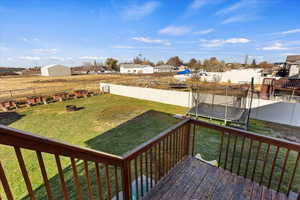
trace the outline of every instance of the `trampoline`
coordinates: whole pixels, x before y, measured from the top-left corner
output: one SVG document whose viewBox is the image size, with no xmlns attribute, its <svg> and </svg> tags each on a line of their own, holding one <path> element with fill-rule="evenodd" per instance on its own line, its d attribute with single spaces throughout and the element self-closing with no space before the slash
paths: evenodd
<svg viewBox="0 0 300 200">
<path fill-rule="evenodd" d="M 245 117 L 246 114 L 248 113 L 247 110 L 230 106 L 227 107 L 223 105 L 214 105 L 205 103 L 201 103 L 196 106 L 191 108 L 188 112 L 188 114 L 195 116 L 199 116 L 207 118 L 209 118 L 221 120 L 225 120 L 229 122 L 231 121 L 234 122 L 242 122 Z"/>
<path fill-rule="evenodd" d="M 253 84 L 248 85 L 242 84 L 244 85 L 224 86 L 212 86 L 208 87 L 200 84 L 191 86 L 191 105 L 187 113 L 188 116 L 196 118 L 200 117 L 217 120 L 223 121 L 225 125 L 233 126 L 239 128 L 247 129 L 253 96 L 252 93 Z"/>
</svg>

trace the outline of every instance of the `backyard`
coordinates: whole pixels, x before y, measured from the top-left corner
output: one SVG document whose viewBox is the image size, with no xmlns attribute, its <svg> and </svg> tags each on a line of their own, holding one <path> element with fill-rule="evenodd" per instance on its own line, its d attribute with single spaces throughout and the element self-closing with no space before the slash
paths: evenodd
<svg viewBox="0 0 300 200">
<path fill-rule="evenodd" d="M 116 83 L 114 84 L 131 85 L 145 87 L 163 88 L 168 89 L 168 83 L 175 81 L 172 74 L 163 74 L 141 75 L 112 74 L 111 74 L 96 74 L 92 75 L 82 75 L 66 76 L 56 77 L 34 76 L 0 76 L 0 100 L 11 99 L 23 98 L 27 96 L 33 95 L 48 95 L 52 94 L 56 92 L 67 91 L 79 89 L 84 89 L 94 91 L 99 88 L 99 82 Z"/>
<path fill-rule="evenodd" d="M 21 109 L 14 112 L 4 113 L 0 113 L 0 123 L 18 129 L 27 131 L 75 145 L 86 147 L 113 154 L 121 155 L 134 148 L 158 134 L 162 131 L 179 122 L 180 120 L 173 117 L 174 114 L 185 114 L 186 108 L 114 95 L 106 94 L 84 99 L 78 99 Z M 13 191 L 17 199 L 28 198 L 26 188 L 19 168 L 12 148 L 0 146 L 0 156 Z M 219 134 L 213 131 L 203 129 L 197 131 L 201 134 L 196 138 L 197 152 L 201 152 L 205 158 L 210 160 L 217 159 L 217 151 Z M 34 172 L 39 170 L 38 162 L 33 151 L 22 150 L 28 172 L 38 199 L 44 199 L 46 194 L 41 175 Z M 53 155 L 43 155 L 45 163 L 47 167 L 47 173 L 50 179 L 50 184 L 54 192 L 55 199 L 62 199 L 62 194 L 59 188 L 59 180 Z M 70 165 L 70 160 L 62 158 L 62 164 L 68 188 L 71 194 L 70 197 L 75 198 L 75 189 L 72 178 L 72 171 Z M 256 121 L 250 121 L 250 130 L 267 135 L 273 135 L 274 131 L 266 126 L 264 122 Z M 77 162 L 80 181 L 84 183 L 84 175 L 83 162 Z M 70 104 L 75 105 L 82 108 L 74 112 L 67 112 L 64 107 Z M 94 168 L 90 166 L 91 174 L 95 173 Z M 0 186 L 0 196 L 3 197 L 3 191 Z M 94 197 L 98 197 L 96 191 L 93 192 Z M 82 184 L 84 191 L 85 191 L 86 184 Z M 280 152 L 280 162 L 283 158 Z M 243 166 L 247 164 L 242 161 Z M 91 183 L 95 182 L 93 177 Z M 299 182 L 299 175 L 296 180 Z M 270 151 L 274 154 L 274 149 Z"/>
</svg>

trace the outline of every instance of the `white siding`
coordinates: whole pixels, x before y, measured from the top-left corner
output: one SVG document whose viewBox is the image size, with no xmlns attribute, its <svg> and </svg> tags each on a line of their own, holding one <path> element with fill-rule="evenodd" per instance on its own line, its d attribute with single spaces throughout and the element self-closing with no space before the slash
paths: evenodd
<svg viewBox="0 0 300 200">
<path fill-rule="evenodd" d="M 290 68 L 289 72 L 289 76 L 299 75 L 298 74 L 300 73 L 300 65 L 291 65 Z"/>
<path fill-rule="evenodd" d="M 242 69 L 238 70 L 232 70 L 224 72 L 208 73 L 211 75 L 213 74 L 217 76 L 221 83 L 222 82 L 226 82 L 231 81 L 229 82 L 233 83 L 250 82 L 252 77 L 254 78 L 254 83 L 257 84 L 261 84 L 263 80 L 266 77 L 262 77 L 260 71 L 262 70 L 260 69 Z"/>
<path fill-rule="evenodd" d="M 120 73 L 133 74 L 150 74 L 154 73 L 154 71 L 153 67 L 149 66 L 150 67 L 140 67 L 132 68 L 122 67 L 121 65 L 120 69 Z"/>
</svg>

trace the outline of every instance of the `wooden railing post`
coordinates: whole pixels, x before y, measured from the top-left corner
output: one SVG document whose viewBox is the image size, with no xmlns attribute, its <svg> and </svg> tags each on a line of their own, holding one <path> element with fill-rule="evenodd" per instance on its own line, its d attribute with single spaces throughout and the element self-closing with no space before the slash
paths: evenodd
<svg viewBox="0 0 300 200">
<path fill-rule="evenodd" d="M 130 200 L 129 188 L 131 183 L 129 181 L 129 175 L 130 165 L 129 167 L 130 161 L 129 163 L 128 159 L 124 159 L 123 162 L 122 169 L 121 167 L 122 179 L 122 184 L 123 196 L 124 200 Z"/>
<path fill-rule="evenodd" d="M 190 130 L 191 124 L 192 123 L 188 122 L 183 126 L 185 126 L 184 129 L 184 141 L 185 139 L 184 143 L 185 147 L 184 145 L 184 155 L 188 155 L 189 153 L 190 137 Z"/>
</svg>

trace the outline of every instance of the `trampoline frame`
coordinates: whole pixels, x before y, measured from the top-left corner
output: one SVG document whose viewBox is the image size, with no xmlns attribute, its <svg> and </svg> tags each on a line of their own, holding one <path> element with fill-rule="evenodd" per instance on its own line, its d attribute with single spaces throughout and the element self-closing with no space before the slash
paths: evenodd
<svg viewBox="0 0 300 200">
<path fill-rule="evenodd" d="M 225 87 L 225 94 L 226 102 L 221 104 L 215 104 L 215 93 L 209 93 L 201 92 L 200 88 L 196 86 L 191 87 L 191 91 L 192 99 L 192 104 L 186 115 L 192 117 L 198 118 L 199 117 L 205 118 L 213 120 L 223 121 L 225 125 L 232 126 L 238 128 L 247 129 L 249 121 L 251 111 L 253 95 L 254 88 L 253 81 L 252 77 L 251 83 L 246 90 L 244 88 L 240 88 L 245 94 L 246 95 L 236 95 L 228 96 L 228 90 L 233 89 L 235 90 L 239 88 L 235 88 Z M 236 113 L 240 116 L 235 119 L 233 117 L 229 117 L 229 109 L 240 109 L 241 111 L 240 113 Z M 211 94 L 211 103 L 207 103 L 201 102 L 201 95 L 206 93 L 206 97 Z M 214 111 L 214 106 L 224 107 L 223 108 L 224 117 L 221 117 L 222 111 L 221 110 L 221 115 Z M 228 97 L 229 97 L 233 104 L 239 104 L 239 106 L 233 105 L 234 106 L 229 105 Z M 211 106 L 211 108 L 205 110 L 205 106 L 207 107 Z M 213 111 L 209 116 L 209 109 Z M 233 98 L 240 98 L 240 100 L 236 100 Z M 206 111 L 203 112 L 200 111 L 202 105 L 202 110 Z M 249 104 L 247 108 L 248 102 Z"/>
</svg>

